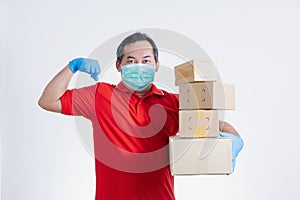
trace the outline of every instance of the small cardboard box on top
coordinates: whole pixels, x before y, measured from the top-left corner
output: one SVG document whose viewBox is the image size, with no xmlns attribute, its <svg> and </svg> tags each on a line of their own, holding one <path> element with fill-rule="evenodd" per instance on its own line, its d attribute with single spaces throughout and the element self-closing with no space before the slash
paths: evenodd
<svg viewBox="0 0 300 200">
<path fill-rule="evenodd" d="M 179 138 L 178 136 L 174 136 L 169 138 L 169 147 L 170 167 L 172 175 L 213 175 L 232 174 L 232 140 L 229 138 Z"/>
<path fill-rule="evenodd" d="M 179 113 L 179 135 L 181 138 L 192 137 L 196 138 L 213 137 L 218 137 L 219 135 L 219 124 L 218 111 L 216 110 L 180 110 Z"/>
<path fill-rule="evenodd" d="M 235 109 L 235 90 L 234 85 L 226 84 L 215 82 L 209 81 L 211 82 L 195 82 L 180 84 L 179 89 L 179 108 L 182 109 Z"/>
<path fill-rule="evenodd" d="M 175 77 L 175 85 L 177 86 L 182 83 L 192 82 L 197 81 L 216 81 L 218 78 L 217 74 L 218 74 L 214 64 L 211 60 L 207 59 L 194 59 L 187 62 L 181 64 L 174 67 Z"/>
</svg>

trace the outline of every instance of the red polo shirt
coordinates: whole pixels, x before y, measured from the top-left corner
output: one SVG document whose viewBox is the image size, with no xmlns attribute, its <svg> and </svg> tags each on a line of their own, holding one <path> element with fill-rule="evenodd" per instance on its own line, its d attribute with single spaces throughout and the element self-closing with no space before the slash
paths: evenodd
<svg viewBox="0 0 300 200">
<path fill-rule="evenodd" d="M 178 132 L 178 96 L 159 89 L 153 84 L 151 90 L 141 98 L 131 91 L 126 88 L 121 82 L 117 86 L 105 83 L 98 83 L 95 85 L 78 89 L 69 90 L 61 97 L 62 109 L 62 114 L 82 116 L 88 119 L 92 122 L 93 130 L 95 159 L 96 179 L 96 200 L 151 200 L 170 200 L 175 199 L 174 194 L 174 181 L 169 169 L 168 156 L 168 138 Z"/>
</svg>

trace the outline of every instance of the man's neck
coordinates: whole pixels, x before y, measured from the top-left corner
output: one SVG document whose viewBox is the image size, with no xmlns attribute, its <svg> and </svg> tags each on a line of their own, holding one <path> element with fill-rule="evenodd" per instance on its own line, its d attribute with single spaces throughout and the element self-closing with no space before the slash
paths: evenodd
<svg viewBox="0 0 300 200">
<path fill-rule="evenodd" d="M 135 93 L 141 98 L 149 92 L 150 91 L 145 92 L 141 92 L 137 91 Z"/>
<path fill-rule="evenodd" d="M 150 91 L 152 87 L 152 83 L 144 89 L 142 90 L 137 90 L 133 92 L 136 94 L 141 98 L 145 95 Z M 125 85 L 127 84 L 123 84 L 127 89 L 132 90 L 132 89 L 127 86 Z"/>
<path fill-rule="evenodd" d="M 151 83 L 148 87 L 142 90 L 138 90 L 134 92 L 141 98 L 145 95 L 151 90 L 152 86 L 152 85 Z"/>
</svg>

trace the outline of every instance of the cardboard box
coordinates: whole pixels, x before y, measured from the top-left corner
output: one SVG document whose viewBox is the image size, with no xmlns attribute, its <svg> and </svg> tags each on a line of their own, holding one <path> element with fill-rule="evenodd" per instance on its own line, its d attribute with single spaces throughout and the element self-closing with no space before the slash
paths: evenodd
<svg viewBox="0 0 300 200">
<path fill-rule="evenodd" d="M 179 88 L 179 108 L 182 109 L 235 109 L 235 92 L 234 85 L 224 84 L 216 82 L 195 82 L 191 83 L 181 84 Z"/>
<path fill-rule="evenodd" d="M 175 85 L 180 85 L 178 84 L 184 83 L 198 81 L 214 81 L 218 80 L 218 74 L 216 68 L 214 64 L 211 60 L 205 59 L 207 60 L 199 59 L 194 59 L 187 62 L 186 62 L 174 67 L 175 75 Z"/>
<path fill-rule="evenodd" d="M 205 137 L 218 137 L 219 135 L 219 126 L 218 111 L 216 110 L 180 110 L 179 113 L 179 136 L 183 138 L 188 137 L 202 138 Z"/>
<path fill-rule="evenodd" d="M 170 166 L 172 175 L 203 175 L 232 174 L 232 140 L 229 138 L 179 138 L 178 136 L 174 136 L 169 138 L 169 144 Z"/>
</svg>

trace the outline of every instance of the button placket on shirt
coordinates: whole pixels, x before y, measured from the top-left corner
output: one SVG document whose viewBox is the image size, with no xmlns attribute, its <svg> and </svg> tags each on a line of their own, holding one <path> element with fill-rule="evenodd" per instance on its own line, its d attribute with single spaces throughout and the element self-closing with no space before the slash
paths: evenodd
<svg viewBox="0 0 300 200">
<path fill-rule="evenodd" d="M 143 106 L 144 101 L 152 95 L 151 93 L 150 95 L 151 92 L 147 94 L 141 98 L 138 95 L 134 94 L 135 95 L 134 98 L 136 98 L 135 101 L 136 104 L 135 109 L 135 116 L 139 123 L 143 123 L 145 119 L 145 115 L 148 115 L 148 113 L 145 114 L 143 108 L 146 106 Z M 140 120 L 142 119 L 143 121 Z"/>
</svg>

